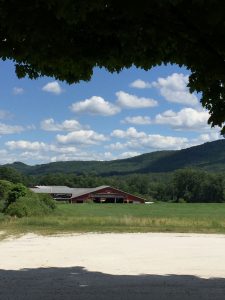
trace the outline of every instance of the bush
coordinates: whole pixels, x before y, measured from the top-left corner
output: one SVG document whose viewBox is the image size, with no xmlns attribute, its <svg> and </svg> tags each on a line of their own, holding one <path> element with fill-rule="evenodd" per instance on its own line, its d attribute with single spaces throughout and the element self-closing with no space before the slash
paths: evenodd
<svg viewBox="0 0 225 300">
<path fill-rule="evenodd" d="M 9 193 L 13 187 L 13 184 L 11 182 L 4 180 L 0 180 L 0 201 L 1 201 L 5 202 L 7 198 Z"/>
<path fill-rule="evenodd" d="M 187 203 L 187 201 L 183 198 L 179 198 L 178 201 L 178 203 Z"/>
<path fill-rule="evenodd" d="M 0 213 L 3 212 L 5 205 L 4 206 L 4 201 L 0 200 Z"/>
<path fill-rule="evenodd" d="M 33 194 L 28 196 L 20 197 L 17 201 L 12 203 L 6 208 L 5 213 L 11 216 L 16 216 L 20 218 L 22 217 L 33 216 L 40 216 L 44 215 L 49 214 L 54 210 L 56 206 L 55 205 L 54 200 L 50 199 L 47 199 L 47 197 L 40 197 L 37 195 Z"/>
<path fill-rule="evenodd" d="M 30 192 L 23 184 L 19 183 L 17 184 L 15 184 L 10 191 L 9 190 L 8 196 L 6 200 L 6 207 L 7 207 L 11 204 L 15 202 L 21 197 L 23 197 L 30 193 Z"/>
<path fill-rule="evenodd" d="M 56 208 L 56 203 L 50 195 L 46 194 L 37 194 L 38 197 L 41 202 L 48 207 L 53 210 Z"/>
</svg>

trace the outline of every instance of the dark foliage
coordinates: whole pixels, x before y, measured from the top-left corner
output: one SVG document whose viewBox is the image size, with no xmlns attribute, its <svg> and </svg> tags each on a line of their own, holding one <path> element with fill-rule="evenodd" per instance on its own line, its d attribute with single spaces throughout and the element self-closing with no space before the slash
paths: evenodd
<svg viewBox="0 0 225 300">
<path fill-rule="evenodd" d="M 23 173 L 18 170 L 12 166 L 13 167 L 7 166 L 8 167 L 2 166 L 0 168 L 0 179 L 7 180 L 13 183 L 25 183 L 26 179 L 25 178 L 21 173 Z"/>
<path fill-rule="evenodd" d="M 0 58 L 15 60 L 17 77 L 23 77 L 27 75 L 31 78 L 46 75 L 71 83 L 91 79 L 94 66 L 104 67 L 111 72 L 118 72 L 124 67 L 128 68 L 133 65 L 147 70 L 157 65 L 171 63 L 187 66 L 191 73 L 189 86 L 191 91 L 202 92 L 201 104 L 208 109 L 211 115 L 209 121 L 212 126 L 217 125 L 222 126 L 225 119 L 225 22 L 225 2 L 217 0 L 190 1 L 182 0 L 149 1 L 133 2 L 105 0 L 90 0 L 86 1 L 78 0 L 51 0 L 47 1 L 41 0 L 30 1 L 1 0 L 0 5 Z"/>
<path fill-rule="evenodd" d="M 173 199 L 176 199 L 177 203 L 181 198 L 186 202 L 190 203 L 197 202 L 225 202 L 225 187 L 224 176 L 217 174 L 211 174 L 204 172 L 196 170 L 188 169 L 180 170 L 174 173 L 172 187 L 173 185 Z"/>
<path fill-rule="evenodd" d="M 40 202 L 44 204 L 43 205 L 47 207 L 48 209 L 53 210 L 56 208 L 56 203 L 52 198 L 50 195 L 46 194 L 41 194 L 37 195 L 39 199 Z"/>
<path fill-rule="evenodd" d="M 27 195 L 29 191 L 28 190 L 23 184 L 19 183 L 16 184 L 15 183 L 8 193 L 8 195 L 6 199 L 6 207 L 7 207 L 11 204 L 17 201 L 18 199 Z"/>
</svg>

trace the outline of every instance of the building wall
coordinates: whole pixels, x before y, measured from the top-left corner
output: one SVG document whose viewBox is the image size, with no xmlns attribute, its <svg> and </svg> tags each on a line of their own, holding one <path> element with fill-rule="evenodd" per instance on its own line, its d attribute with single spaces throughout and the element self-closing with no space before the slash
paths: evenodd
<svg viewBox="0 0 225 300">
<path fill-rule="evenodd" d="M 107 187 L 102 189 L 101 189 L 93 193 L 88 193 L 88 194 L 72 198 L 71 202 L 74 203 L 85 202 L 89 200 L 89 199 L 93 199 L 95 195 L 103 194 L 110 195 L 118 195 L 122 197 L 124 197 L 124 202 L 127 203 L 144 203 L 144 199 L 138 197 L 116 189 L 111 187 Z"/>
</svg>

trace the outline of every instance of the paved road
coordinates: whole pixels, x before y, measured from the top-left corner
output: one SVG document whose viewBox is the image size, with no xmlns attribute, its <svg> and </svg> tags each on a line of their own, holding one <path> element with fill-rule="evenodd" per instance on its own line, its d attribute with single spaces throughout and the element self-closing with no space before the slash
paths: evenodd
<svg viewBox="0 0 225 300">
<path fill-rule="evenodd" d="M 160 275 L 141 275 L 137 276 L 133 275 L 112 275 L 96 272 L 89 272 L 80 267 L 72 268 L 60 268 L 32 269 L 16 271 L 7 271 L 5 270 L 0 272 L 0 299 L 3 300 L 54 300 L 72 299 L 85 300 L 143 300 L 147 299 L 156 300 L 225 300 L 225 279 L 202 279 L 193 276 L 175 275 L 164 276 Z"/>
</svg>

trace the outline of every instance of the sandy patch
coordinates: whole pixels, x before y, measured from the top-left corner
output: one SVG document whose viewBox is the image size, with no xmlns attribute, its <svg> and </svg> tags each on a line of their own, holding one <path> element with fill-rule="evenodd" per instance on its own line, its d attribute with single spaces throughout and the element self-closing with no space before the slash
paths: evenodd
<svg viewBox="0 0 225 300">
<path fill-rule="evenodd" d="M 91 271 L 98 271 L 115 275 L 164 274 L 194 275 L 208 278 L 211 277 L 225 277 L 225 235 L 217 235 L 149 233 L 145 234 L 80 234 L 46 237 L 29 234 L 16 239 L 11 238 L 0 242 L 0 269 L 18 270 L 23 268 L 56 267 L 62 267 L 81 266 Z"/>
<path fill-rule="evenodd" d="M 134 234 L 79 234 L 45 237 L 29 234 L 16 239 L 11 238 L 0 242 L 0 299 L 19 299 L 23 300 L 50 299 L 94 299 L 103 300 L 122 299 L 136 300 L 151 299 L 160 300 L 169 299 L 184 300 L 188 299 L 197 300 L 225 300 L 225 235 L 175 234 L 156 233 L 140 234 Z"/>
</svg>

